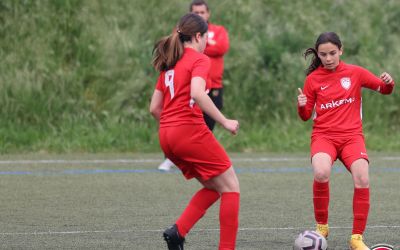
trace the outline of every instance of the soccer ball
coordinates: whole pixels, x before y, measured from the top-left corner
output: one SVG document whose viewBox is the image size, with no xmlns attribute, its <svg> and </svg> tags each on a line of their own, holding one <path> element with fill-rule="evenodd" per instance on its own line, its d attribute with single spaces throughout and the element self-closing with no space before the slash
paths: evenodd
<svg viewBox="0 0 400 250">
<path fill-rule="evenodd" d="M 294 245 L 293 250 L 326 250 L 327 248 L 327 242 L 325 238 L 321 235 L 318 233 L 314 231 L 307 230 L 299 234 L 295 241 Z"/>
</svg>

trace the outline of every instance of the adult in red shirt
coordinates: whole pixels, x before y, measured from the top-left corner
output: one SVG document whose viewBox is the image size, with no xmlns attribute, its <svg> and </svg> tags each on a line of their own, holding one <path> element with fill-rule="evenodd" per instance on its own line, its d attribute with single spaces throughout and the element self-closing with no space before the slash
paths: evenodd
<svg viewBox="0 0 400 250">
<path fill-rule="evenodd" d="M 220 111 L 223 107 L 223 84 L 224 62 L 224 56 L 227 52 L 229 48 L 229 39 L 227 30 L 223 26 L 210 23 L 209 20 L 211 13 L 208 5 L 206 1 L 202 0 L 193 0 L 189 7 L 190 12 L 200 15 L 208 24 L 208 36 L 207 45 L 203 53 L 210 58 L 211 64 L 210 72 L 208 80 L 212 86 L 208 95 Z M 212 131 L 215 125 L 215 120 L 204 112 L 204 118 L 208 127 Z"/>
<path fill-rule="evenodd" d="M 311 64 L 308 68 L 303 90 L 299 88 L 298 103 L 298 113 L 302 120 L 306 121 L 312 117 L 314 122 L 311 140 L 311 158 L 314 176 L 313 191 L 314 213 L 317 224 L 316 231 L 325 237 L 329 235 L 328 218 L 329 194 L 329 180 L 333 163 L 337 159 L 341 160 L 347 169 L 351 173 L 354 184 L 353 211 L 353 227 L 350 239 L 350 249 L 364 250 L 368 248 L 363 241 L 362 236 L 366 226 L 370 206 L 369 183 L 369 162 L 362 129 L 362 115 L 361 110 L 362 106 L 361 89 L 367 88 L 385 95 L 391 93 L 394 87 L 394 82 L 391 76 L 385 72 L 378 77 L 359 66 L 347 64 L 339 59 L 343 52 L 341 40 L 335 32 L 326 32 L 319 36 L 314 47 L 306 50 L 305 57 L 312 55 L 313 57 Z"/>
<path fill-rule="evenodd" d="M 208 208 L 220 198 L 220 235 L 219 250 L 235 249 L 236 238 L 238 227 L 239 203 L 240 192 L 238 180 L 229 158 L 225 151 L 205 124 L 202 112 L 206 113 L 234 135 L 238 132 L 239 124 L 237 120 L 227 119 L 215 106 L 206 93 L 207 89 L 206 80 L 209 72 L 210 64 L 209 58 L 202 53 L 206 47 L 208 25 L 201 17 L 193 13 L 189 13 L 181 18 L 174 32 L 157 42 L 154 49 L 152 64 L 160 73 L 155 90 L 151 99 L 150 112 L 159 122 L 159 139 L 161 147 L 165 154 L 182 172 L 187 179 L 195 178 L 204 186 L 192 198 L 184 211 L 172 227 L 165 230 L 163 235 L 170 250 L 183 249 L 184 240 L 186 235 L 194 225 L 205 213 Z"/>
</svg>

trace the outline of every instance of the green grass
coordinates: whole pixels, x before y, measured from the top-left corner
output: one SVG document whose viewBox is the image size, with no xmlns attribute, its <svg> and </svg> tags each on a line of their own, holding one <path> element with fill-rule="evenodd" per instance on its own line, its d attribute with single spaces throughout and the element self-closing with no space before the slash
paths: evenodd
<svg viewBox="0 0 400 250">
<path fill-rule="evenodd" d="M 163 230 L 177 218 L 194 192 L 201 186 L 195 181 L 185 181 L 180 173 L 165 174 L 155 171 L 156 167 L 162 159 L 162 154 L 69 154 L 65 155 L 25 154 L 23 155 L 4 155 L 0 157 L 0 186 L 2 193 L 0 200 L 0 231 L 1 247 L 5 249 L 127 249 L 166 249 L 161 236 Z M 312 177 L 311 172 L 302 172 L 309 170 L 308 153 L 296 154 L 259 154 L 231 154 L 240 181 L 241 191 L 240 227 L 237 244 L 237 250 L 284 249 L 292 249 L 292 245 L 297 234 L 304 230 L 314 228 L 311 193 Z M 397 194 L 400 169 L 400 160 L 387 158 L 390 154 L 370 153 L 371 167 L 371 209 L 365 237 L 368 244 L 387 243 L 399 248 L 398 236 L 400 232 L 398 221 L 400 208 L 400 200 Z M 333 174 L 331 182 L 330 224 L 332 229 L 328 242 L 330 249 L 347 249 L 347 243 L 352 224 L 352 184 L 350 175 L 338 163 Z M 218 240 L 218 203 L 216 203 L 193 229 L 187 237 L 187 249 L 216 249 Z M 6 171 L 22 172 L 30 170 L 31 174 L 12 174 Z M 52 161 L 61 159 L 65 162 L 44 162 L 38 160 L 48 160 Z M 125 162 L 115 161 L 124 158 Z M 116 172 L 124 170 L 132 172 Z"/>
<path fill-rule="evenodd" d="M 90 152 L 94 153 L 127 152 L 154 152 L 161 151 L 158 142 L 158 133 L 155 122 L 149 124 L 145 123 L 138 123 L 134 124 L 127 122 L 116 123 L 107 121 L 99 122 L 76 121 L 66 123 L 59 127 L 51 126 L 47 129 L 40 126 L 25 125 L 16 127 L 9 123 L 0 127 L 0 137 L 4 141 L 0 146 L 0 154 L 39 152 L 58 153 L 73 152 L 77 153 Z M 279 152 L 283 153 L 304 152 L 309 150 L 312 122 L 303 123 L 300 119 L 296 123 L 284 122 L 277 124 L 272 123 L 263 125 L 247 123 L 246 120 L 242 121 L 239 135 L 233 136 L 218 125 L 214 131 L 216 137 L 224 146 L 228 150 L 232 152 Z M 382 132 L 380 127 L 373 127 L 367 123 L 365 133 L 367 149 L 371 151 L 396 153 L 400 147 L 400 138 L 395 127 Z"/>
</svg>

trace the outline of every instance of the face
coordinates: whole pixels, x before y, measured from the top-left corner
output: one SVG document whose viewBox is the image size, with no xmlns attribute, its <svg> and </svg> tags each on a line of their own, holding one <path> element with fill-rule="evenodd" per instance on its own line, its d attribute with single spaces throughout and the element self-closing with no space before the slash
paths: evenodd
<svg viewBox="0 0 400 250">
<path fill-rule="evenodd" d="M 201 36 L 199 32 L 197 37 L 198 37 L 199 42 L 198 43 L 198 51 L 202 53 L 203 53 L 206 47 L 208 38 L 208 32 L 206 32 Z"/>
<path fill-rule="evenodd" d="M 210 16 L 210 12 L 208 11 L 206 6 L 204 5 L 193 5 L 192 8 L 192 13 L 194 13 L 200 16 L 201 16 L 207 23 Z"/>
<path fill-rule="evenodd" d="M 328 42 L 329 43 L 320 44 L 318 48 L 318 56 L 320 59 L 325 69 L 334 70 L 339 65 L 339 61 L 340 57 L 342 54 L 342 49 L 339 49 L 335 44 Z"/>
</svg>

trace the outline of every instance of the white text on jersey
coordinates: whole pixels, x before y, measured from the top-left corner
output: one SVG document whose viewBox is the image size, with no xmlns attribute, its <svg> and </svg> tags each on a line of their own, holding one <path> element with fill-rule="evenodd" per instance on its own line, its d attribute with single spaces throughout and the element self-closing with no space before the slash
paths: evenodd
<svg viewBox="0 0 400 250">
<path fill-rule="evenodd" d="M 325 104 L 321 104 L 321 110 L 329 109 L 338 107 L 345 104 L 350 104 L 354 102 L 355 100 L 355 98 L 354 97 L 350 97 L 350 98 L 338 100 L 332 100 L 332 101 Z"/>
</svg>

